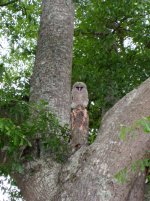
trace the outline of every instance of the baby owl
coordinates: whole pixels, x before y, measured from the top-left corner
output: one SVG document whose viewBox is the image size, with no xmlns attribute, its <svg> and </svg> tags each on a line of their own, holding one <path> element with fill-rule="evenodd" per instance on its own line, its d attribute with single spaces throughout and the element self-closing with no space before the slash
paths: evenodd
<svg viewBox="0 0 150 201">
<path fill-rule="evenodd" d="M 79 106 L 83 106 L 85 109 L 87 106 L 89 101 L 88 98 L 88 93 L 87 88 L 85 83 L 81 82 L 77 82 L 73 85 L 72 92 L 72 101 L 71 108 L 73 108 L 73 109 L 78 107 Z"/>
<path fill-rule="evenodd" d="M 89 123 L 89 119 L 87 109 L 86 109 L 88 105 L 88 93 L 86 85 L 82 82 L 77 82 L 73 85 L 72 92 L 72 102 L 71 106 L 72 110 L 71 115 L 71 144 L 72 150 L 73 152 L 79 149 L 81 146 L 89 144 L 88 143 L 88 137 Z"/>
</svg>

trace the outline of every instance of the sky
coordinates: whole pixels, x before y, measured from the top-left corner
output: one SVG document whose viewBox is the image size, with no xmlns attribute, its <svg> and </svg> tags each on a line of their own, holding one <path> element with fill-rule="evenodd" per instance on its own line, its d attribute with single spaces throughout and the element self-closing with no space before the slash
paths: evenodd
<svg viewBox="0 0 150 201">
<path fill-rule="evenodd" d="M 10 192 L 16 191 L 14 192 L 18 191 L 19 193 L 19 189 L 15 186 L 10 185 L 8 181 L 8 180 L 10 177 L 8 177 L 8 179 L 6 177 L 0 176 L 0 201 L 11 201 L 11 198 L 9 192 L 8 194 L 8 190 Z M 2 189 L 2 187 L 6 188 L 6 192 L 4 193 Z M 17 198 L 16 201 L 24 201 L 21 199 Z"/>
</svg>

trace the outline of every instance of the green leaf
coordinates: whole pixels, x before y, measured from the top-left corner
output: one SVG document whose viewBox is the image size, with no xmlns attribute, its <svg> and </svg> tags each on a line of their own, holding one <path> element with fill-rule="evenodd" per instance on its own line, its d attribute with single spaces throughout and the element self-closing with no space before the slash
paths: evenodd
<svg viewBox="0 0 150 201">
<path fill-rule="evenodd" d="M 145 133 L 150 133 L 150 121 L 148 121 L 145 117 L 144 119 L 140 121 L 140 123 L 143 127 Z"/>
<path fill-rule="evenodd" d="M 18 163 L 14 163 L 13 166 L 13 171 L 16 172 L 20 173 L 21 175 L 24 171 L 23 166 Z"/>
</svg>

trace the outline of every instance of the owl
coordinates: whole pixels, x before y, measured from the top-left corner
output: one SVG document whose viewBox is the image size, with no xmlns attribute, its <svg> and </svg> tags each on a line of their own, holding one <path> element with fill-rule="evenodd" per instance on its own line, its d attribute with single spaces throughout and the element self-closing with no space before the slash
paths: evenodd
<svg viewBox="0 0 150 201">
<path fill-rule="evenodd" d="M 71 144 L 72 150 L 73 152 L 78 150 L 81 146 L 84 146 L 88 144 L 88 138 L 89 124 L 89 120 L 87 108 L 88 102 L 88 93 L 86 85 L 82 82 L 77 82 L 73 85 L 72 94 L 72 100 L 71 109 L 72 107 L 71 116 Z"/>
<path fill-rule="evenodd" d="M 72 101 L 71 108 L 73 109 L 79 107 L 77 106 L 81 106 L 85 108 L 87 107 L 89 101 L 88 97 L 88 93 L 87 88 L 85 83 L 81 82 L 77 82 L 73 85 L 72 92 Z"/>
</svg>

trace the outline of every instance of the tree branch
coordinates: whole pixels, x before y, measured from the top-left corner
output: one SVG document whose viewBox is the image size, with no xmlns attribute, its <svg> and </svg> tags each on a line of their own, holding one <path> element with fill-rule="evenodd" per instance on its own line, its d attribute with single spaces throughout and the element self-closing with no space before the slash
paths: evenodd
<svg viewBox="0 0 150 201">
<path fill-rule="evenodd" d="M 104 38 L 110 34 L 111 33 L 104 33 L 100 32 L 90 31 L 85 32 L 81 30 L 77 29 L 74 31 L 74 35 L 77 36 L 81 34 L 82 35 L 91 35 L 91 36 Z"/>
<path fill-rule="evenodd" d="M 12 4 L 20 0 L 11 0 L 13 1 L 8 1 L 10 2 L 0 4 L 0 7 L 6 6 L 10 4 Z"/>
</svg>

